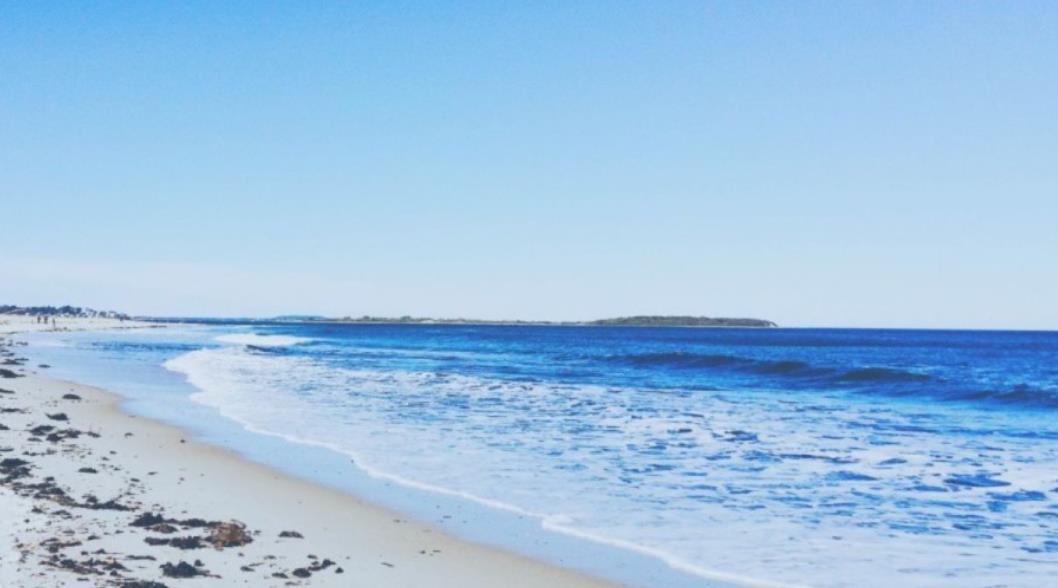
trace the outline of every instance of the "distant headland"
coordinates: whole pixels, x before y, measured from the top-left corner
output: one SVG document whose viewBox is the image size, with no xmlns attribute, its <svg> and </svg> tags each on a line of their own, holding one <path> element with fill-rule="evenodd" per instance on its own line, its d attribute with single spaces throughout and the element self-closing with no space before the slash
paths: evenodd
<svg viewBox="0 0 1058 588">
<path fill-rule="evenodd" d="M 379 324 L 436 325 L 501 325 L 524 326 L 587 326 L 610 327 L 725 327 L 748 328 L 775 328 L 777 324 L 768 320 L 753 318 L 737 318 L 672 315 L 640 315 L 584 321 L 496 320 L 461 318 L 440 318 L 404 316 L 397 317 L 361 316 L 329 317 L 318 315 L 295 314 L 277 316 L 265 319 L 244 318 L 238 320 L 303 323 Z M 111 318 L 124 320 L 133 319 L 161 322 L 193 322 L 219 320 L 202 317 L 131 317 L 127 314 L 113 311 L 102 311 L 76 306 L 38 306 L 26 307 L 11 305 L 0 305 L 0 314 L 76 318 Z"/>
</svg>

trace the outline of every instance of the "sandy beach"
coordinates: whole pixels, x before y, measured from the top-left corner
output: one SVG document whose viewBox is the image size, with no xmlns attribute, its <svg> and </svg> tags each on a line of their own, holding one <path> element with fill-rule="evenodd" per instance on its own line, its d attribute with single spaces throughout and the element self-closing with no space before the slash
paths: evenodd
<svg viewBox="0 0 1058 588">
<path fill-rule="evenodd" d="M 197 442 L 178 429 L 121 412 L 120 398 L 103 390 L 50 378 L 46 366 L 26 365 L 8 334 L 47 327 L 21 317 L 0 318 L 0 522 L 0 586 L 121 586 L 145 588 L 222 585 L 273 586 L 606 586 L 605 582 L 496 549 L 467 542 L 351 496 L 290 477 L 217 448 Z M 67 329 L 138 328 L 148 325 L 104 319 L 60 319 L 58 327 Z"/>
</svg>

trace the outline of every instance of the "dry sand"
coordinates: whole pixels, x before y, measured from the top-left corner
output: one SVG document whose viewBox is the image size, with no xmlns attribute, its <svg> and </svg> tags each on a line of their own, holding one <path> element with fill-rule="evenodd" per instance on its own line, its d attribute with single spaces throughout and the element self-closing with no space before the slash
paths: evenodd
<svg viewBox="0 0 1058 588">
<path fill-rule="evenodd" d="M 606 586 L 611 584 L 503 551 L 454 538 L 432 527 L 342 493 L 282 474 L 220 449 L 193 441 L 178 429 L 121 412 L 116 396 L 95 388 L 46 377 L 46 368 L 13 364 L 1 366 L 17 376 L 0 378 L 0 529 L 0 587 L 121 586 L 148 588 L 163 586 L 424 586 L 459 587 Z M 63 328 L 138 327 L 142 325 L 112 321 L 60 321 Z M 34 328 L 32 322 L 0 316 L 0 334 Z M 0 363 L 19 357 L 17 345 L 0 347 Z M 171 578 L 162 571 L 168 563 L 176 573 L 194 573 L 190 578 Z"/>
</svg>

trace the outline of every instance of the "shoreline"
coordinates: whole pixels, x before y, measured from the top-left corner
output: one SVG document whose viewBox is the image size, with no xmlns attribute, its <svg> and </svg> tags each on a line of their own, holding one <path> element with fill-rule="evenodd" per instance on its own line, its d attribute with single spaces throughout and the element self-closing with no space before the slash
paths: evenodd
<svg viewBox="0 0 1058 588">
<path fill-rule="evenodd" d="M 6 409 L 0 417 L 0 460 L 5 464 L 0 474 L 0 585 L 28 586 L 94 585 L 150 588 L 223 584 L 341 586 L 361 583 L 380 586 L 549 586 L 598 587 L 619 585 L 505 550 L 454 537 L 442 530 L 346 493 L 293 476 L 208 443 L 196 441 L 184 429 L 122 411 L 123 397 L 104 390 L 35 373 L 43 367 L 11 366 L 19 376 L 0 380 L 0 407 Z M 132 524 L 148 513 L 161 521 L 145 527 Z M 234 531 L 235 543 L 210 542 L 226 531 Z M 0 327 L 0 335 L 22 330 Z M 167 573 L 191 575 L 175 579 Z M 106 328 L 96 323 L 84 328 Z"/>
</svg>

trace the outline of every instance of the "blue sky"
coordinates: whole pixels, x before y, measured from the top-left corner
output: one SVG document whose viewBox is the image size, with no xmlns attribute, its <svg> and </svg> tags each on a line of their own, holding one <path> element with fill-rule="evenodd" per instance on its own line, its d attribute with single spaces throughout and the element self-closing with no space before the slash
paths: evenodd
<svg viewBox="0 0 1058 588">
<path fill-rule="evenodd" d="M 0 302 L 83 304 L 152 314 L 265 315 L 278 313 L 387 314 L 570 319 L 644 313 L 760 316 L 787 325 L 1058 328 L 1058 4 L 1041 2 L 715 3 L 694 2 L 458 3 L 54 3 L 0 4 Z"/>
</svg>

